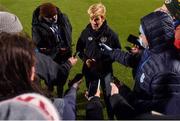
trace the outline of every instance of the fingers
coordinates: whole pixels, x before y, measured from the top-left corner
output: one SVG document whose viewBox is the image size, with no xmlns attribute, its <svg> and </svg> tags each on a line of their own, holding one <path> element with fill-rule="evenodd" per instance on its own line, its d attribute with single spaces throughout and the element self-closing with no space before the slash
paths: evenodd
<svg viewBox="0 0 180 121">
<path fill-rule="evenodd" d="M 72 56 L 73 57 L 71 57 L 68 59 L 70 62 L 72 66 L 76 64 L 78 60 L 77 58 Z"/>
<path fill-rule="evenodd" d="M 119 94 L 119 90 L 115 84 L 114 83 L 110 83 L 111 87 L 111 96 L 115 94 Z"/>
<path fill-rule="evenodd" d="M 93 67 L 94 62 L 95 64 L 95 59 L 87 59 L 86 62 L 87 67 L 90 68 L 92 65 Z"/>
</svg>

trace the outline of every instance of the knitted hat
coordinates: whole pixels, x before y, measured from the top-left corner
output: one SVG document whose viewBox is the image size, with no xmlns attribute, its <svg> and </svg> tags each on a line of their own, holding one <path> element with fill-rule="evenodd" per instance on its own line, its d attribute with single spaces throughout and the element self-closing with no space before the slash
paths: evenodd
<svg viewBox="0 0 180 121">
<path fill-rule="evenodd" d="M 7 12 L 0 12 L 0 33 L 2 32 L 13 33 L 17 33 L 22 31 L 23 29 L 22 25 L 17 16 L 11 13 Z"/>
<path fill-rule="evenodd" d="M 40 16 L 50 18 L 57 14 L 58 13 L 57 8 L 56 6 L 51 3 L 45 3 L 41 5 L 40 6 Z"/>
<path fill-rule="evenodd" d="M 52 120 L 50 121 L 56 120 L 60 120 L 59 115 L 55 107 L 54 106 L 48 99 L 41 95 L 33 93 L 27 93 L 16 97 L 15 98 L 0 102 L 0 120 Z"/>
</svg>

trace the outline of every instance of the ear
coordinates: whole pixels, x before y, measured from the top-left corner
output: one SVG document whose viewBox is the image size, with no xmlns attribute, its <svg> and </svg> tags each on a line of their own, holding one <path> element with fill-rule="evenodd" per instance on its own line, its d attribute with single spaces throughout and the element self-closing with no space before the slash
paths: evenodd
<svg viewBox="0 0 180 121">
<path fill-rule="evenodd" d="M 36 67 L 32 66 L 31 71 L 31 78 L 30 76 L 31 81 L 34 81 L 35 75 L 35 68 Z"/>
</svg>

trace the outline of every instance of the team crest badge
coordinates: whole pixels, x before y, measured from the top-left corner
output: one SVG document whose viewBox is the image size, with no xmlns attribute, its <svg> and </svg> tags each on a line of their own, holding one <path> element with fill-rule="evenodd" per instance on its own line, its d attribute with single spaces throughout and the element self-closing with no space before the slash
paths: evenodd
<svg viewBox="0 0 180 121">
<path fill-rule="evenodd" d="M 107 37 L 101 37 L 100 39 L 101 43 L 105 43 L 107 41 Z"/>
<path fill-rule="evenodd" d="M 88 37 L 88 40 L 91 41 L 94 39 L 92 37 Z"/>
</svg>

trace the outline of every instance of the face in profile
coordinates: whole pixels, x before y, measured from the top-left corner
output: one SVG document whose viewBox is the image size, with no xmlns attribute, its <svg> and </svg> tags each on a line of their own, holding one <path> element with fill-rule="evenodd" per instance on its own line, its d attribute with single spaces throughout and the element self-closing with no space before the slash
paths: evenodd
<svg viewBox="0 0 180 121">
<path fill-rule="evenodd" d="M 102 25 L 104 21 L 104 17 L 99 15 L 97 16 L 90 16 L 90 21 L 92 29 L 97 31 Z"/>
</svg>

